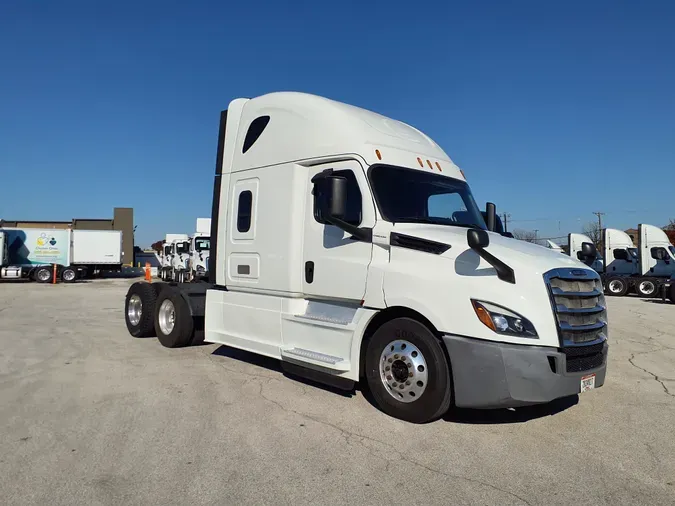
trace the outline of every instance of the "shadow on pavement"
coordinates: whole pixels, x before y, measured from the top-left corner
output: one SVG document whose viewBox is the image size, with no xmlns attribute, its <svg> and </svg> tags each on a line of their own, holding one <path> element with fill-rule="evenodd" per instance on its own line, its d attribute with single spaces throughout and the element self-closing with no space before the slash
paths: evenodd
<svg viewBox="0 0 675 506">
<path fill-rule="evenodd" d="M 233 359 L 263 368 L 271 371 L 280 373 L 289 379 L 302 384 L 322 389 L 329 392 L 334 393 L 343 397 L 351 397 L 355 394 L 355 389 L 349 391 L 338 388 L 287 372 L 281 366 L 280 360 L 260 355 L 250 352 L 222 345 L 211 354 Z"/>
<path fill-rule="evenodd" d="M 579 396 L 575 395 L 555 400 L 545 404 L 521 407 L 516 409 L 495 409 L 489 410 L 452 408 L 442 419 L 448 422 L 466 424 L 507 424 L 520 423 L 557 414 L 570 408 L 579 402 Z M 366 385 L 358 384 L 354 389 L 346 391 L 287 372 L 281 367 L 281 361 L 246 351 L 221 345 L 211 355 L 226 357 L 260 367 L 281 374 L 290 379 L 306 385 L 319 388 L 344 397 L 353 397 L 358 390 L 373 407 L 377 409 L 375 402 Z"/>
<path fill-rule="evenodd" d="M 468 424 L 502 424 L 521 423 L 536 419 L 555 415 L 570 408 L 579 403 L 579 395 L 574 395 L 567 397 L 555 400 L 549 403 L 512 409 L 500 409 L 488 410 L 457 408 L 453 408 L 445 415 L 443 419 L 448 422 Z"/>
</svg>

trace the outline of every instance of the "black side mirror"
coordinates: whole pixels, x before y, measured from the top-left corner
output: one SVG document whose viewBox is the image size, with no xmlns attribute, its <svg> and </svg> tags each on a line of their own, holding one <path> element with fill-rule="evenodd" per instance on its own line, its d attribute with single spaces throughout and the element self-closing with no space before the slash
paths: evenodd
<svg viewBox="0 0 675 506">
<path fill-rule="evenodd" d="M 372 228 L 362 228 L 343 221 L 346 214 L 348 179 L 346 177 L 334 174 L 332 169 L 328 169 L 315 175 L 311 180 L 314 185 L 313 191 L 317 208 L 325 222 L 337 227 L 351 234 L 355 239 L 368 242 L 372 241 Z"/>
<path fill-rule="evenodd" d="M 581 252 L 583 256 L 595 258 L 597 254 L 597 250 L 595 245 L 593 243 L 585 242 L 583 242 L 581 248 Z"/>
<path fill-rule="evenodd" d="M 489 202 L 486 205 L 486 219 L 487 229 L 492 232 L 496 231 L 496 204 Z"/>
<path fill-rule="evenodd" d="M 318 207 L 324 219 L 331 218 L 342 220 L 346 214 L 347 180 L 345 177 L 332 174 L 332 170 L 316 174 L 312 179 L 314 186 L 313 192 L 317 198 Z"/>
<path fill-rule="evenodd" d="M 329 176 L 327 179 L 329 190 L 329 196 L 328 209 L 329 215 L 335 218 L 343 219 L 346 213 L 347 185 L 347 178 L 340 176 Z"/>
<path fill-rule="evenodd" d="M 581 246 L 581 251 L 577 252 L 577 258 L 587 265 L 591 266 L 595 259 L 597 255 L 597 250 L 594 244 L 588 242 L 584 242 Z"/>
<path fill-rule="evenodd" d="M 489 246 L 490 241 L 489 236 L 486 231 L 477 229 L 468 229 L 467 232 L 467 242 L 470 248 L 474 250 L 481 250 Z"/>
</svg>

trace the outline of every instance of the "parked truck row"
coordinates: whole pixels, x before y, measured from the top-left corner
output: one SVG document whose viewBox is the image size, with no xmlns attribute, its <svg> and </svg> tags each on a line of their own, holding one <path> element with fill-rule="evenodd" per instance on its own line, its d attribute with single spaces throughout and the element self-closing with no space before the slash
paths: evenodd
<svg viewBox="0 0 675 506">
<path fill-rule="evenodd" d="M 568 250 L 570 255 L 585 262 L 600 274 L 605 293 L 614 296 L 623 296 L 632 292 L 643 297 L 654 297 L 665 292 L 669 299 L 675 303 L 675 248 L 664 231 L 658 227 L 646 224 L 638 224 L 637 247 L 629 235 L 622 230 L 607 228 L 602 231 L 603 252 L 590 259 L 583 256 L 583 245 L 593 242 L 584 234 L 571 233 L 568 237 Z M 559 249 L 557 245 L 549 240 L 548 247 L 552 249 Z"/>
<path fill-rule="evenodd" d="M 514 239 L 502 228 L 492 203 L 479 210 L 463 173 L 432 139 L 414 127 L 361 108 L 303 93 L 273 93 L 250 99 L 235 99 L 221 115 L 213 190 L 208 277 L 204 283 L 176 283 L 176 272 L 188 270 L 180 255 L 190 251 L 187 238 L 166 240 L 166 273 L 171 268 L 173 282 L 134 282 L 125 299 L 125 322 L 132 337 L 157 336 L 163 347 L 182 347 L 203 340 L 278 359 L 285 371 L 350 390 L 357 381 L 370 391 L 378 407 L 391 416 L 418 423 L 441 417 L 451 406 L 479 408 L 519 407 L 583 393 L 604 384 L 608 356 L 607 315 L 600 275 L 580 260 Z M 590 243 L 582 247 L 582 258 L 595 257 L 595 248 Z"/>
<path fill-rule="evenodd" d="M 82 278 L 91 276 L 100 271 L 118 271 L 122 268 L 122 231 L 33 229 L 29 228 L 0 228 L 0 279 L 26 279 L 48 284 L 54 281 L 72 282 Z"/>
<path fill-rule="evenodd" d="M 160 280 L 178 282 L 182 283 L 203 281 L 207 275 L 209 263 L 210 249 L 210 238 L 211 218 L 197 218 L 195 232 L 190 236 L 186 234 L 166 234 L 159 257 L 160 263 L 159 274 Z"/>
</svg>

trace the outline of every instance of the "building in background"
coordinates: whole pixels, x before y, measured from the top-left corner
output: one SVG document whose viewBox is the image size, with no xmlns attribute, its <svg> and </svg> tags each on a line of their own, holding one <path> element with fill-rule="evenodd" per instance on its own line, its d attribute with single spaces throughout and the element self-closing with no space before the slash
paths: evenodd
<svg viewBox="0 0 675 506">
<path fill-rule="evenodd" d="M 75 218 L 70 221 L 40 221 L 10 220 L 0 219 L 0 227 L 33 228 L 58 229 L 99 230 L 117 230 L 122 231 L 123 253 L 123 258 L 124 264 L 133 264 L 134 260 L 134 235 L 133 208 L 128 208 L 116 207 L 113 211 L 113 219 L 101 219 Z"/>
</svg>

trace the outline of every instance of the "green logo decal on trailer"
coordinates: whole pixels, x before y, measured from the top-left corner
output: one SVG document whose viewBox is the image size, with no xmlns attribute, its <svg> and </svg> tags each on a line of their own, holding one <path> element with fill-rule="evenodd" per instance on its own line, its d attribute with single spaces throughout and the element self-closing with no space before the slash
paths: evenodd
<svg viewBox="0 0 675 506">
<path fill-rule="evenodd" d="M 29 229 L 13 230 L 4 229 L 7 240 L 10 265 L 24 265 L 55 264 L 68 265 L 69 261 L 68 251 L 69 247 L 69 230 L 33 230 Z"/>
</svg>

